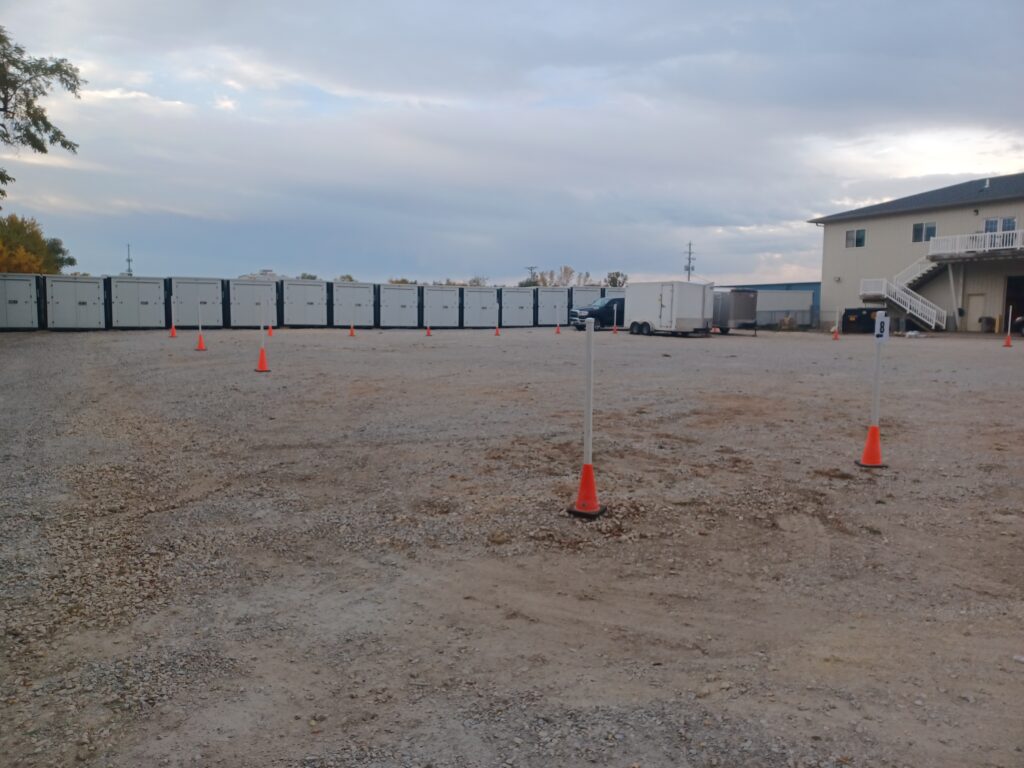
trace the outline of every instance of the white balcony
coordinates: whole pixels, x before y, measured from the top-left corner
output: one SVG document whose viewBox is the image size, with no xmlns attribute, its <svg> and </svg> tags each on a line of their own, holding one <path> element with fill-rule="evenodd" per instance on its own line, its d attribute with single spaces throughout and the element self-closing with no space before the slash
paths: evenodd
<svg viewBox="0 0 1024 768">
<path fill-rule="evenodd" d="M 979 233 L 939 237 L 932 238 L 928 244 L 928 258 L 943 258 L 989 254 L 996 252 L 1021 251 L 1024 255 L 1024 230 L 1017 230 L 994 233 Z"/>
</svg>

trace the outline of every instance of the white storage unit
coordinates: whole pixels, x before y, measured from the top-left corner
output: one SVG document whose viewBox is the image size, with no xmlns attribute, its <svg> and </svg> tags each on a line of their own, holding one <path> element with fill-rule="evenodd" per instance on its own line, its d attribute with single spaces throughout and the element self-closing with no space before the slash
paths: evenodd
<svg viewBox="0 0 1024 768">
<path fill-rule="evenodd" d="M 375 323 L 374 312 L 374 284 L 347 282 L 334 282 L 333 287 L 333 325 L 341 327 L 357 326 L 366 327 L 373 327 Z"/>
<path fill-rule="evenodd" d="M 568 321 L 568 301 L 569 288 L 546 287 L 538 287 L 537 292 L 537 325 L 543 326 L 566 325 Z"/>
<path fill-rule="evenodd" d="M 166 324 L 166 311 L 165 280 L 161 278 L 119 276 L 109 278 L 111 321 L 111 328 L 164 328 Z"/>
<path fill-rule="evenodd" d="M 287 279 L 282 281 L 283 287 L 283 325 L 288 326 L 327 326 L 327 285 L 326 281 L 311 280 Z"/>
<path fill-rule="evenodd" d="M 499 321 L 499 311 L 497 289 L 486 287 L 465 287 L 463 291 L 463 318 L 462 327 L 467 328 L 492 328 L 497 326 Z"/>
<path fill-rule="evenodd" d="M 601 288 L 598 286 L 580 286 L 572 288 L 571 293 L 571 308 L 579 308 L 588 306 L 597 300 L 601 298 Z"/>
<path fill-rule="evenodd" d="M 46 276 L 45 285 L 47 304 L 47 327 L 55 329 L 103 329 L 106 325 L 105 321 L 104 278 L 95 277 Z"/>
<path fill-rule="evenodd" d="M 0 274 L 0 329 L 35 329 L 39 327 L 37 280 L 36 275 L 24 274 Z"/>
<path fill-rule="evenodd" d="M 278 324 L 277 300 L 277 282 L 273 280 L 255 279 L 231 279 L 229 283 L 229 321 L 232 328 L 252 328 L 265 327 Z"/>
<path fill-rule="evenodd" d="M 535 292 L 534 288 L 522 287 L 513 287 L 509 288 L 502 288 L 501 299 L 501 324 L 505 327 L 530 327 L 534 325 Z"/>
<path fill-rule="evenodd" d="M 200 319 L 204 328 L 216 328 L 223 327 L 223 291 L 222 280 L 218 278 L 176 278 L 171 278 L 171 305 L 172 323 L 179 327 L 196 327 Z"/>
<path fill-rule="evenodd" d="M 624 325 L 632 333 L 709 333 L 713 316 L 714 298 L 713 284 L 706 284 L 676 281 L 671 282 L 635 283 L 627 286 L 625 306 L 626 320 Z"/>
<path fill-rule="evenodd" d="M 449 286 L 424 286 L 423 291 L 423 325 L 433 328 L 459 328 L 460 288 Z"/>
<path fill-rule="evenodd" d="M 380 318 L 380 327 L 419 327 L 419 287 L 415 285 L 399 284 L 385 284 L 379 286 Z"/>
<path fill-rule="evenodd" d="M 604 296 L 608 298 L 625 298 L 626 292 L 626 288 L 613 288 L 609 287 L 604 289 Z"/>
</svg>

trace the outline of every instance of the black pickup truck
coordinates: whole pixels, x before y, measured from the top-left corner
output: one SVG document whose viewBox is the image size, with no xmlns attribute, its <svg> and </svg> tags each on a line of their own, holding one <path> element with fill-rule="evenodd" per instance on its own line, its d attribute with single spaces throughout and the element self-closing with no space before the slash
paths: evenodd
<svg viewBox="0 0 1024 768">
<path fill-rule="evenodd" d="M 585 307 L 575 308 L 570 311 L 569 320 L 570 325 L 581 331 L 585 329 L 585 320 L 591 317 L 595 319 L 595 331 L 604 328 L 612 328 L 613 324 L 621 328 L 623 324 L 625 299 L 620 297 L 606 297 L 597 300 Z"/>
</svg>

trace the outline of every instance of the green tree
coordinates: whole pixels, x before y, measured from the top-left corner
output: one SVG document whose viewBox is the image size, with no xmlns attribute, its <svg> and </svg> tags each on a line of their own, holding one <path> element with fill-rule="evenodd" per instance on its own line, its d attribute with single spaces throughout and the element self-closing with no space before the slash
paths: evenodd
<svg viewBox="0 0 1024 768">
<path fill-rule="evenodd" d="M 345 274 L 339 276 L 335 282 L 357 282 L 355 278 L 350 274 Z"/>
<path fill-rule="evenodd" d="M 611 287 L 624 287 L 626 284 L 628 279 L 628 275 L 620 271 L 614 271 L 607 274 L 605 282 L 606 286 Z"/>
<path fill-rule="evenodd" d="M 22 271 L 39 272 L 45 274 L 59 274 L 64 268 L 76 265 L 76 261 L 59 238 L 45 238 L 42 228 L 36 220 L 11 214 L 0 219 L 0 243 L 5 249 L 12 264 L 20 264 L 23 268 L 9 271 Z M 20 252 L 24 254 L 15 259 L 13 255 Z"/>
<path fill-rule="evenodd" d="M 38 102 L 58 85 L 78 98 L 84 81 L 79 77 L 79 69 L 63 58 L 37 58 L 28 56 L 24 47 L 13 42 L 4 27 L 0 26 L 0 143 L 14 147 L 27 147 L 38 153 L 48 153 L 48 146 L 58 146 L 72 153 L 77 151 L 78 146 L 50 121 L 45 110 Z M 0 168 L 0 198 L 6 197 L 6 186 L 15 180 L 5 169 Z"/>
<path fill-rule="evenodd" d="M 389 278 L 388 283 L 391 284 L 410 284 L 414 285 L 417 284 L 415 280 L 411 280 L 407 278 Z"/>
<path fill-rule="evenodd" d="M 299 275 L 298 279 L 305 280 L 318 280 L 318 275 L 310 273 L 304 272 Z"/>
</svg>

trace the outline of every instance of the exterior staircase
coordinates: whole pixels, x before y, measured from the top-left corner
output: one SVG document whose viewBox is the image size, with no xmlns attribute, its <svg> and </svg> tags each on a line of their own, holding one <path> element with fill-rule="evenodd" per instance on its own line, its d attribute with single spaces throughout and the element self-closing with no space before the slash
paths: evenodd
<svg viewBox="0 0 1024 768">
<path fill-rule="evenodd" d="M 945 310 L 912 290 L 911 286 L 918 285 L 943 266 L 925 257 L 915 262 L 892 278 L 862 279 L 859 294 L 862 301 L 879 301 L 899 307 L 908 315 L 931 328 L 946 328 L 947 314 Z"/>
</svg>

